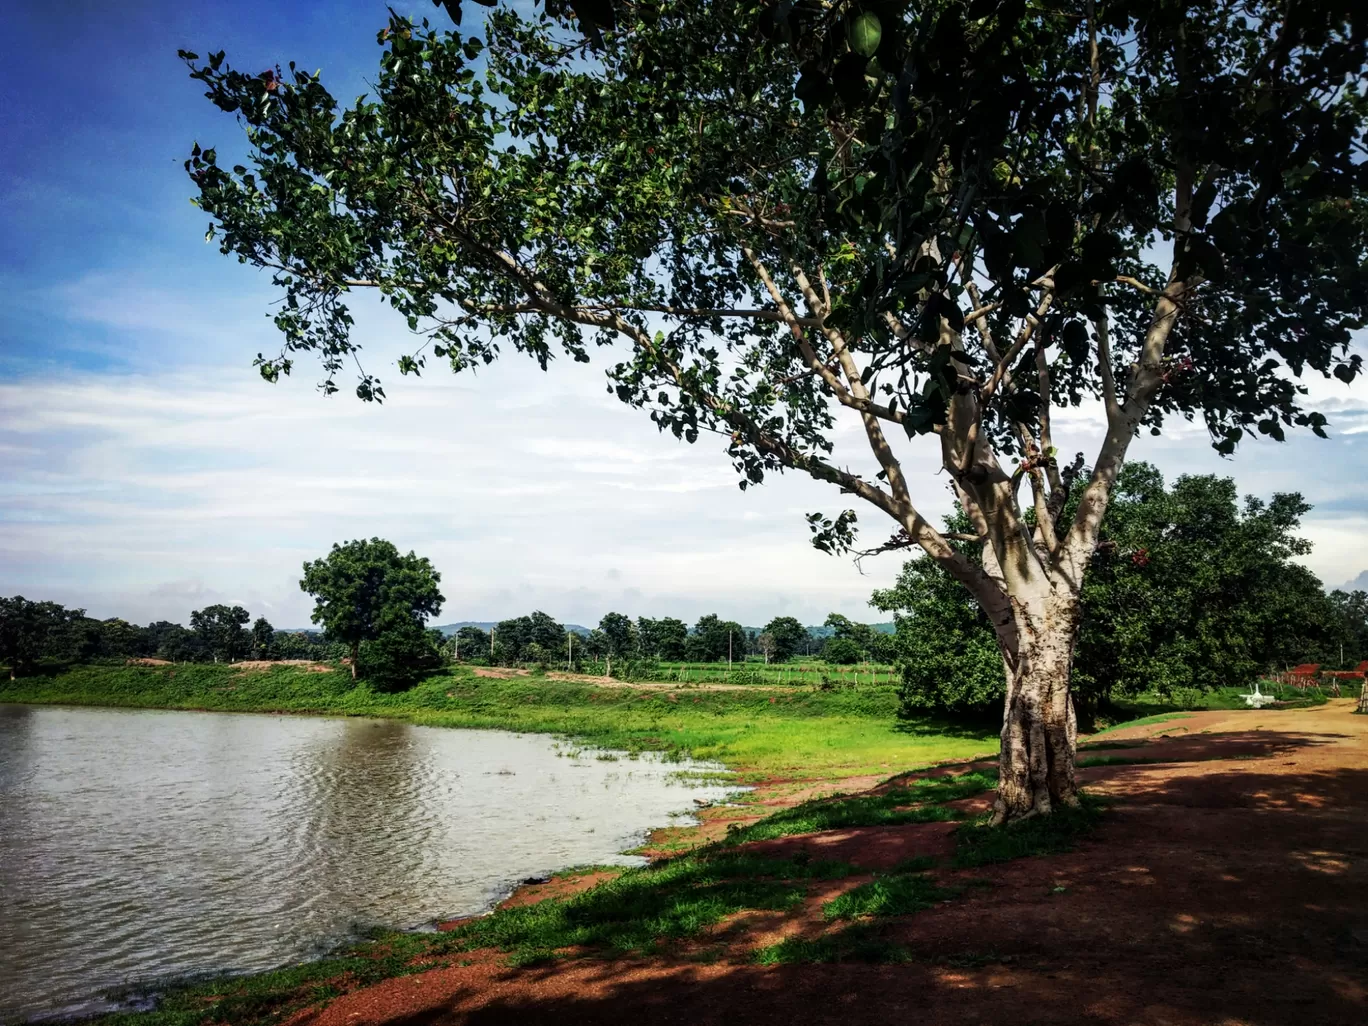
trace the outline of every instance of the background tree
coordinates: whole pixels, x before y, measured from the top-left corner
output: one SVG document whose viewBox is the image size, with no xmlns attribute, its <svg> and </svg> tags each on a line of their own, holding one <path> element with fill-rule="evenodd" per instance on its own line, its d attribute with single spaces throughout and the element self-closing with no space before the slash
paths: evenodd
<svg viewBox="0 0 1368 1026">
<path fill-rule="evenodd" d="M 489 654 L 490 638 L 488 634 L 475 625 L 466 625 L 457 630 L 453 639 L 458 643 L 453 646 L 453 653 L 459 653 L 461 660 L 470 660 L 488 658 Z"/>
<path fill-rule="evenodd" d="M 385 630 L 394 629 L 409 633 L 409 623 L 422 627 L 427 617 L 438 613 L 444 600 L 438 589 L 440 577 L 426 558 L 417 557 L 412 551 L 403 556 L 391 542 L 376 538 L 335 544 L 328 556 L 305 564 L 300 587 L 316 599 L 311 621 L 323 626 L 329 638 L 345 644 L 350 651 L 353 680 L 359 676 L 358 657 L 361 643 L 378 639 Z"/>
<path fill-rule="evenodd" d="M 688 626 L 679 619 L 667 617 L 659 619 L 651 619 L 641 616 L 638 620 L 638 631 L 641 648 L 644 655 L 667 661 L 677 661 L 685 658 L 688 633 Z"/>
<path fill-rule="evenodd" d="M 393 619 L 375 638 L 362 642 L 358 655 L 359 677 L 377 691 L 392 692 L 406 690 L 442 667 L 441 653 L 432 632 L 424 628 L 421 621 L 410 615 Z"/>
<path fill-rule="evenodd" d="M 757 635 L 755 639 L 755 646 L 767 664 L 777 657 L 778 645 L 774 635 L 766 631 Z"/>
<path fill-rule="evenodd" d="M 273 627 L 265 617 L 261 616 L 253 624 L 251 629 L 252 647 L 252 654 L 254 659 L 269 659 L 273 657 L 274 651 L 273 645 L 275 632 Z"/>
<path fill-rule="evenodd" d="M 700 617 L 686 641 L 687 658 L 691 661 L 706 662 L 727 662 L 730 653 L 734 660 L 744 655 L 745 632 L 743 627 L 735 621 L 723 621 L 715 614 L 706 614 Z"/>
<path fill-rule="evenodd" d="M 1335 665 L 1339 669 L 1349 669 L 1368 658 L 1368 594 L 1360 590 L 1349 592 L 1334 590 L 1326 599 L 1330 610 L 1328 630 L 1323 649 L 1319 654 L 1321 661 Z"/>
<path fill-rule="evenodd" d="M 610 668 L 608 672 L 611 676 L 611 660 L 615 658 L 622 660 L 626 659 L 637 653 L 638 647 L 637 631 L 630 618 L 622 613 L 610 612 L 602 616 L 598 629 L 605 637 L 607 646 L 606 653 Z"/>
<path fill-rule="evenodd" d="M 224 252 L 273 272 L 284 293 L 281 354 L 257 360 L 272 381 L 304 351 L 321 356 L 327 392 L 357 351 L 348 304 L 356 290 L 372 288 L 428 341 L 398 362 L 402 373 L 421 371 L 430 352 L 460 371 L 511 345 L 546 367 L 557 349 L 585 361 L 590 342 L 626 346 L 610 373 L 616 394 L 686 441 L 717 432 L 747 486 L 791 468 L 853 495 L 892 521 L 886 549 L 918 546 L 973 595 L 992 623 L 1006 674 L 997 820 L 1037 815 L 1076 801 L 1071 673 L 1083 585 L 1114 483 L 1137 431 L 1200 416 L 1223 453 L 1247 433 L 1325 427 L 1295 380 L 1307 372 L 1353 380 L 1361 363 L 1348 346 L 1368 307 L 1365 33 L 1348 0 L 1191 5 L 1165 0 L 1101 0 L 1076 11 L 1009 0 L 796 4 L 670 2 L 614 6 L 613 31 L 580 36 L 564 5 L 535 20 L 498 8 L 483 39 L 391 18 L 373 94 L 342 111 L 317 76 L 293 68 L 250 75 L 183 53 L 209 98 L 248 128 L 250 156 L 230 169 L 196 145 L 186 165 Z M 918 512 L 899 454 L 900 435 L 936 434 L 941 468 L 972 523 L 973 561 Z M 1081 461 L 1060 465 L 1051 434 L 1054 409 L 1097 399 L 1107 418 L 1081 502 L 1061 516 Z M 862 473 L 832 455 L 837 417 L 859 425 L 877 473 Z M 855 511 L 809 517 L 818 547 L 839 552 L 854 544 Z M 381 381 L 362 371 L 357 395 L 383 399 Z"/>
<path fill-rule="evenodd" d="M 245 628 L 251 617 L 245 607 L 214 604 L 190 614 L 190 628 L 197 636 L 203 648 L 215 662 L 223 661 L 230 662 L 241 657 L 251 649 L 252 635 Z"/>
<path fill-rule="evenodd" d="M 863 651 L 855 640 L 849 637 L 833 637 L 829 638 L 823 648 L 823 659 L 831 664 L 850 665 L 859 662 L 863 655 Z"/>
<path fill-rule="evenodd" d="M 772 637 L 774 642 L 773 659 L 782 662 L 792 657 L 802 647 L 808 636 L 807 629 L 795 617 L 783 616 L 772 619 L 765 627 L 764 632 Z"/>
<path fill-rule="evenodd" d="M 1309 506 L 1296 494 L 1277 494 L 1267 503 L 1249 496 L 1240 504 L 1233 480 L 1206 475 L 1180 477 L 1168 488 L 1156 468 L 1137 462 L 1122 470 L 1082 599 L 1082 625 L 1074 665 L 1074 696 L 1089 717 L 1115 694 L 1249 686 L 1258 674 L 1318 657 L 1335 631 L 1334 604 L 1307 569 L 1291 560 L 1310 549 L 1295 533 Z M 988 617 L 936 563 L 923 557 L 907 563 L 894 588 L 874 593 L 873 605 L 894 613 L 904 714 L 937 711 L 981 715 L 999 704 L 1006 684 L 1000 663 L 992 658 L 994 638 Z M 953 532 L 966 522 L 961 512 L 946 525 Z"/>
<path fill-rule="evenodd" d="M 84 609 L 69 609 L 55 602 L 28 600 L 21 596 L 0 598 L 0 659 L 8 666 L 10 679 L 32 672 L 45 659 L 59 660 L 70 658 L 79 644 L 80 636 L 78 629 L 85 616 Z"/>
<path fill-rule="evenodd" d="M 146 629 L 157 657 L 176 662 L 194 662 L 211 657 L 202 640 L 196 633 L 179 624 L 166 621 L 150 623 Z"/>
</svg>

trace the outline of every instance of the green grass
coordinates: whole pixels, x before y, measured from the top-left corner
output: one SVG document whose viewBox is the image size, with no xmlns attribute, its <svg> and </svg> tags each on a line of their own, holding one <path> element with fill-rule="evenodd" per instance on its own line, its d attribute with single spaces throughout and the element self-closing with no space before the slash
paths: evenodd
<svg viewBox="0 0 1368 1026">
<path fill-rule="evenodd" d="M 1083 793 L 1078 807 L 1060 809 L 1046 817 L 1035 817 L 1001 827 L 990 827 L 985 820 L 963 824 L 956 830 L 956 851 L 954 861 L 956 868 L 968 868 L 998 863 L 1024 857 L 1061 853 L 1072 850 L 1078 840 L 1094 828 L 1100 817 L 1102 806 L 1098 800 Z"/>
<path fill-rule="evenodd" d="M 852 872 L 852 867 L 840 862 L 766 858 L 741 852 L 722 852 L 715 849 L 628 871 L 597 887 L 570 898 L 505 909 L 467 923 L 448 935 L 447 944 L 454 949 L 493 948 L 511 954 L 514 964 L 528 964 L 554 957 L 561 949 L 587 947 L 610 955 L 652 952 L 664 941 L 694 936 L 732 914 L 745 910 L 788 910 L 801 903 L 807 892 L 803 880 L 840 878 Z"/>
<path fill-rule="evenodd" d="M 860 885 L 824 904 L 823 913 L 827 919 L 854 919 L 869 916 L 908 915 L 925 909 L 954 896 L 957 891 L 941 887 L 923 873 L 903 873 L 882 876 Z"/>
<path fill-rule="evenodd" d="M 877 927 L 866 924 L 855 925 L 811 939 L 793 938 L 756 950 L 752 960 L 761 965 L 856 962 L 861 963 L 904 963 L 914 961 L 914 956 L 906 946 L 886 939 Z"/>
<path fill-rule="evenodd" d="M 819 779 L 859 773 L 880 774 L 995 752 L 998 740 L 994 731 L 933 720 L 898 722 L 896 689 L 866 686 L 830 691 L 796 688 L 780 691 L 693 688 L 638 690 L 528 677 L 505 680 L 478 677 L 463 667 L 436 676 L 401 694 L 382 694 L 354 685 L 345 671 L 314 673 L 290 666 L 246 673 L 224 665 L 184 665 L 172 667 L 86 666 L 57 675 L 0 682 L 0 701 L 155 708 L 332 714 L 400 718 L 417 724 L 559 734 L 600 750 L 658 751 L 716 761 L 747 769 L 750 778 L 792 776 Z"/>
<path fill-rule="evenodd" d="M 1191 714 L 1183 712 L 1169 712 L 1148 715 L 1118 723 L 1096 732 L 1089 738 L 1098 738 L 1118 730 L 1141 726 L 1156 724 L 1178 719 L 1188 718 Z"/>
<path fill-rule="evenodd" d="M 972 772 L 953 776 L 920 779 L 900 787 L 893 787 L 878 795 L 837 796 L 809 801 L 775 813 L 757 823 L 729 830 L 726 843 L 730 845 L 834 829 L 955 820 L 963 817 L 962 813 L 939 804 L 980 793 L 996 785 L 996 776 L 988 773 Z"/>
</svg>

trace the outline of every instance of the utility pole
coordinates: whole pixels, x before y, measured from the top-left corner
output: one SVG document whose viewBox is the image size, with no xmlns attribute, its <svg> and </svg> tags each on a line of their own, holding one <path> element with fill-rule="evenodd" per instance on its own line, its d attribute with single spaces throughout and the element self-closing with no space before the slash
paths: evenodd
<svg viewBox="0 0 1368 1026">
<path fill-rule="evenodd" d="M 494 660 L 494 652 L 496 631 L 494 627 L 491 627 L 490 636 L 490 663 L 493 664 Z"/>
<path fill-rule="evenodd" d="M 733 632 L 729 628 L 728 668 L 728 672 L 730 673 L 732 664 L 732 644 Z"/>
<path fill-rule="evenodd" d="M 567 629 L 567 672 L 571 671 L 573 666 L 572 655 L 572 640 L 573 632 Z"/>
</svg>

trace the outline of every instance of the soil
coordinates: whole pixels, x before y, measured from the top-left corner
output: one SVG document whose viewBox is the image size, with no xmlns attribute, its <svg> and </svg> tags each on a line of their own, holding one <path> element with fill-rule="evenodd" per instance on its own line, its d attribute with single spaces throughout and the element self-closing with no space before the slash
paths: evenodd
<svg viewBox="0 0 1368 1026">
<path fill-rule="evenodd" d="M 744 913 L 667 957 L 622 960 L 576 957 L 548 966 L 512 968 L 491 953 L 475 953 L 466 964 L 432 970 L 361 989 L 295 1017 L 290 1026 L 470 1026 L 646 1022 L 703 1024 L 1030 1023 L 1258 1026 L 1368 1023 L 1368 717 L 1354 715 L 1352 699 L 1316 708 L 1206 713 L 1106 734 L 1086 756 L 1115 761 L 1079 771 L 1087 789 L 1110 800 L 1101 825 L 1070 853 L 937 874 L 942 883 L 962 885 L 962 895 L 916 915 L 889 920 L 889 936 L 912 952 L 912 961 L 893 965 L 851 963 L 760 967 L 749 960 L 756 945 L 825 932 L 820 903 L 904 858 L 951 853 L 951 825 L 936 823 L 835 831 L 757 843 L 756 850 L 850 860 L 862 873 L 817 885 L 797 913 Z M 511 900 L 522 902 L 591 886 L 602 877 L 586 875 L 529 888 Z M 761 804 L 789 804 L 812 790 L 774 782 Z M 712 832 L 738 809 L 705 809 L 702 835 Z M 847 792 L 876 783 L 868 778 L 835 783 Z"/>
</svg>

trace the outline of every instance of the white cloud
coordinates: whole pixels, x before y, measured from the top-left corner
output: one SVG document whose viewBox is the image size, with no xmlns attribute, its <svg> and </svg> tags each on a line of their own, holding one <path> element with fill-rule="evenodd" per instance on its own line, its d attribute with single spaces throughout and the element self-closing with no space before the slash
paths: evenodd
<svg viewBox="0 0 1368 1026">
<path fill-rule="evenodd" d="M 0 551 L 0 593 L 26 592 L 89 607 L 94 614 L 182 620 L 204 601 L 238 600 L 285 626 L 306 624 L 310 604 L 296 589 L 300 563 L 345 538 L 379 535 L 431 557 L 444 574 L 445 619 L 495 619 L 540 607 L 569 622 L 594 622 L 606 610 L 693 618 L 710 610 L 754 624 L 783 613 L 816 623 L 831 609 L 869 620 L 868 593 L 890 582 L 901 561 L 894 555 L 866 563 L 869 575 L 809 547 L 803 513 L 857 505 L 822 485 L 790 473 L 742 494 L 716 438 L 685 446 L 605 394 L 600 369 L 564 364 L 547 375 L 513 357 L 474 376 L 453 377 L 439 368 L 420 381 L 391 378 L 385 406 L 364 405 L 344 394 L 325 401 L 311 388 L 310 370 L 271 388 L 242 366 L 30 379 L 0 386 L 0 464 L 6 495 Z M 1133 458 L 1153 460 L 1171 477 L 1183 472 L 1231 474 L 1245 492 L 1302 491 L 1317 507 L 1304 532 L 1317 544 L 1307 564 L 1332 586 L 1368 567 L 1368 448 L 1354 429 L 1368 417 L 1368 405 L 1354 392 L 1325 396 L 1349 431 L 1324 442 L 1301 432 L 1286 444 L 1251 442 L 1229 461 L 1215 455 L 1199 425 L 1135 443 Z M 951 505 L 932 437 L 908 443 L 902 454 L 918 505 L 934 520 Z M 1063 453 L 1096 451 L 1099 412 L 1085 407 L 1056 417 L 1057 444 Z M 870 471 L 855 425 L 844 424 L 837 436 L 837 461 Z M 861 510 L 866 542 L 877 543 L 892 526 Z"/>
</svg>

